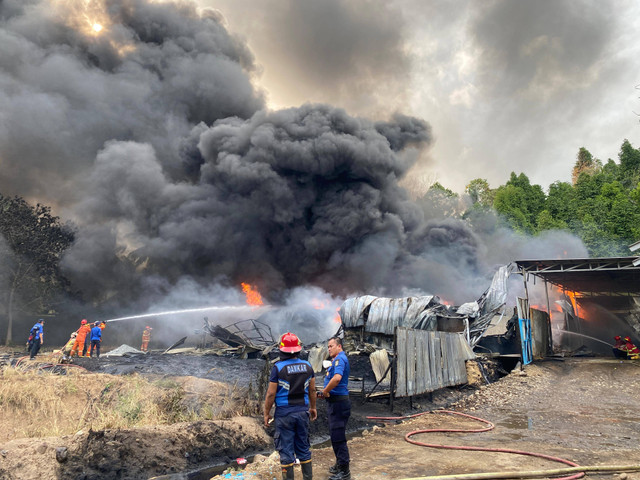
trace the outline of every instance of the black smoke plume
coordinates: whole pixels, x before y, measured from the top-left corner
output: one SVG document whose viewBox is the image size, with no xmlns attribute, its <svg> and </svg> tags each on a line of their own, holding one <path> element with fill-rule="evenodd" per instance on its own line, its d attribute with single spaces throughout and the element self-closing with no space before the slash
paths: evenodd
<svg viewBox="0 0 640 480">
<path fill-rule="evenodd" d="M 465 221 L 430 217 L 399 185 L 420 152 L 434 141 L 427 121 L 398 114 L 386 122 L 354 117 L 339 108 L 317 103 L 273 112 L 265 108 L 265 94 L 255 86 L 259 69 L 244 43 L 226 30 L 219 15 L 188 2 L 158 3 L 145 0 L 114 0 L 75 2 L 5 0 L 0 3 L 0 191 L 54 204 L 61 215 L 77 224 L 77 241 L 63 261 L 68 276 L 88 301 L 104 305 L 148 307 L 180 284 L 237 286 L 242 281 L 253 283 L 272 301 L 281 301 L 295 287 L 313 285 L 339 296 L 357 293 L 400 295 L 409 292 L 431 292 L 462 301 L 476 298 L 485 288 L 496 264 L 506 262 L 526 241 L 516 240 L 497 254 L 485 243 L 492 235 L 512 239 L 508 231 L 474 232 Z"/>
</svg>

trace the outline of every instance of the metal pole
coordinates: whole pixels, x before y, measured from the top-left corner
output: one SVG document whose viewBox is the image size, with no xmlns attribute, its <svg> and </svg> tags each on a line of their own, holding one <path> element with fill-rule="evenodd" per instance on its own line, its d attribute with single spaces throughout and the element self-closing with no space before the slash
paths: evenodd
<svg viewBox="0 0 640 480">
<path fill-rule="evenodd" d="M 393 349 L 394 353 L 392 361 L 391 380 L 389 405 L 390 403 L 390 410 L 393 411 L 394 396 L 394 392 L 396 387 L 397 367 L 397 325 L 394 329 L 394 334 Z"/>
<path fill-rule="evenodd" d="M 553 349 L 552 333 L 551 322 L 551 316 L 550 303 L 548 289 L 548 283 L 545 277 L 544 283 L 547 307 L 547 311 L 549 316 L 548 329 L 548 337 L 549 335 L 547 347 L 548 353 L 551 353 Z"/>
<path fill-rule="evenodd" d="M 522 267 L 523 282 L 524 284 L 525 296 L 527 303 L 527 309 L 530 303 L 529 298 L 527 280 L 527 274 L 526 270 Z M 522 312 L 525 313 L 530 317 L 530 316 L 529 312 Z"/>
</svg>

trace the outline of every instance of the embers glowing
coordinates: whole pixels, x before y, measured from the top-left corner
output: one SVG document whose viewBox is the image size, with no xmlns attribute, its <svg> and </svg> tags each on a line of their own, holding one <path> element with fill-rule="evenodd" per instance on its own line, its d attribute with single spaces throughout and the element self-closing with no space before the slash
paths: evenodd
<svg viewBox="0 0 640 480">
<path fill-rule="evenodd" d="M 247 300 L 247 304 L 255 306 L 264 305 L 260 292 L 251 285 L 243 282 L 241 285 L 242 289 L 246 296 Z"/>
</svg>

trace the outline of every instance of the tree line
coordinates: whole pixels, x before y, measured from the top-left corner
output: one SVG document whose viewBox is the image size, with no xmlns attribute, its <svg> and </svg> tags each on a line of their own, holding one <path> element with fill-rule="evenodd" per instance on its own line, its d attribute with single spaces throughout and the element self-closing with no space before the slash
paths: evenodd
<svg viewBox="0 0 640 480">
<path fill-rule="evenodd" d="M 618 163 L 611 158 L 605 163 L 595 157 L 585 148 L 580 148 L 572 172 L 572 182 L 553 182 L 546 193 L 540 185 L 532 184 L 524 173 L 517 174 L 512 172 L 508 182 L 492 190 L 485 179 L 474 179 L 467 185 L 466 190 L 472 202 L 470 209 L 464 212 L 463 216 L 471 216 L 474 210 L 495 210 L 506 224 L 516 231 L 529 235 L 536 235 L 547 230 L 566 230 L 581 238 L 591 257 L 630 256 L 629 245 L 640 240 L 640 149 L 636 149 L 625 139 L 618 155 Z"/>
</svg>

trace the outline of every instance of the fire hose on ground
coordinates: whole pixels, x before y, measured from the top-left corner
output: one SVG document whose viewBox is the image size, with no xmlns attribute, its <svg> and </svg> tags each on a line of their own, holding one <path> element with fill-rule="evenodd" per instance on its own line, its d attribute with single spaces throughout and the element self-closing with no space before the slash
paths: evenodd
<svg viewBox="0 0 640 480">
<path fill-rule="evenodd" d="M 430 433 L 476 433 L 485 432 L 493 429 L 494 425 L 490 422 L 481 418 L 459 412 L 446 410 L 437 410 L 399 417 L 366 417 L 367 419 L 387 421 L 395 421 L 409 419 L 432 413 L 448 414 L 457 415 L 484 423 L 488 427 L 475 429 L 450 429 L 440 428 L 416 430 L 405 434 L 405 440 L 412 444 L 431 448 L 504 453 L 523 455 L 535 457 L 566 464 L 569 467 L 545 470 L 515 471 L 476 473 L 406 478 L 401 480 L 479 480 L 548 477 L 558 475 L 573 474 L 565 477 L 558 477 L 554 480 L 572 480 L 584 477 L 586 472 L 607 472 L 614 473 L 636 471 L 640 471 L 640 465 L 631 465 L 621 466 L 611 465 L 581 466 L 569 460 L 542 454 L 512 449 L 453 445 L 435 444 L 420 442 L 410 437 L 421 434 Z"/>
</svg>

